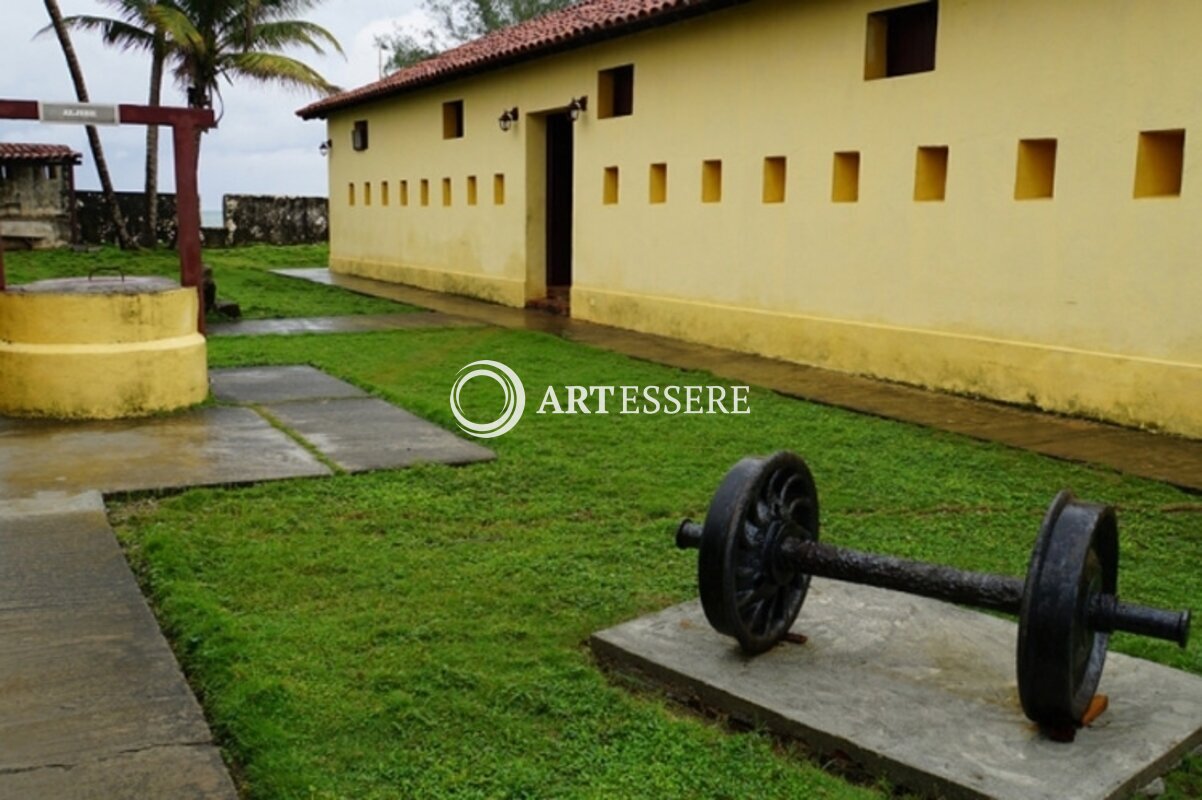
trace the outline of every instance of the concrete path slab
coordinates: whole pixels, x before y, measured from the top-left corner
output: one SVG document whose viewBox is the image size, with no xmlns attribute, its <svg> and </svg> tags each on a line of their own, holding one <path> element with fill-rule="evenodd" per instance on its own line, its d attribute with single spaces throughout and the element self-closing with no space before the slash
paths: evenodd
<svg viewBox="0 0 1202 800">
<path fill-rule="evenodd" d="M 434 463 L 460 465 L 492 460 L 496 455 L 489 449 L 461 439 L 450 432 L 380 399 L 363 398 L 285 403 L 264 405 L 263 409 L 312 444 L 324 455 L 349 472 L 405 467 L 418 463 Z"/>
<path fill-rule="evenodd" d="M 107 521 L 100 495 L 93 493 L 81 498 L 61 498 L 68 513 L 21 513 L 10 506 L 0 522 L 0 666 L 0 797 L 77 798 L 161 797 L 236 800 L 236 794 L 200 710 L 129 569 Z"/>
<path fill-rule="evenodd" d="M 391 314 L 258 320 L 247 320 L 209 325 L 205 333 L 209 336 L 283 335 L 360 332 L 479 326 L 481 323 L 437 312 L 411 312 Z"/>
<path fill-rule="evenodd" d="M 354 397 L 367 397 L 366 392 L 313 367 L 299 365 L 251 368 L 216 369 L 210 371 L 211 390 L 215 398 L 221 401 L 248 404 L 273 403 L 308 400 Z"/>
<path fill-rule="evenodd" d="M 590 642 L 597 657 L 619 671 L 628 671 L 663 685 L 672 695 L 804 741 L 821 753 L 843 752 L 867 768 L 913 790 L 948 798 L 1003 798 L 1007 800 L 1110 800 L 1128 796 L 1168 770 L 1202 741 L 1202 679 L 1150 662 L 1110 653 L 1099 690 L 1110 698 L 1110 708 L 1072 744 L 1051 743 L 1025 718 L 1019 705 L 1014 671 L 1016 624 L 945 603 L 884 590 L 815 579 L 794 630 L 809 638 L 805 645 L 784 644 L 754 659 L 743 656 L 734 640 L 712 631 L 697 601 L 686 603 L 595 634 Z"/>
<path fill-rule="evenodd" d="M 608 327 L 536 311 L 506 307 L 464 297 L 433 292 L 413 287 L 332 273 L 327 268 L 277 269 L 277 274 L 343 288 L 502 327 L 540 331 L 678 368 L 704 370 L 722 379 L 760 386 L 799 398 L 958 433 L 1067 460 L 1090 463 L 1202 492 L 1202 441 L 1057 416 L 1003 404 L 954 396 L 667 338 Z"/>
<path fill-rule="evenodd" d="M 172 416 L 108 422 L 51 422 L 23 421 L 0 428 L 0 500 L 32 497 L 41 492 L 77 492 L 91 490 L 106 492 L 149 490 L 242 483 L 295 477 L 329 475 L 331 471 L 302 447 L 249 408 L 204 408 Z"/>
</svg>

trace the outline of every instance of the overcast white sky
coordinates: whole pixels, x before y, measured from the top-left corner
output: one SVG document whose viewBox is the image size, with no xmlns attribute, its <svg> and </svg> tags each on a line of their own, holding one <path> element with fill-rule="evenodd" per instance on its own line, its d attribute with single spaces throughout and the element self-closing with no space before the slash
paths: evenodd
<svg viewBox="0 0 1202 800">
<path fill-rule="evenodd" d="M 225 193 L 326 195 L 326 165 L 317 148 L 325 138 L 323 121 L 303 122 L 293 112 L 317 96 L 244 82 L 224 89 L 225 112 L 218 129 L 203 137 L 200 173 L 202 209 L 219 209 Z M 52 33 L 33 39 L 49 21 L 42 0 L 3 0 L 4 19 L 0 26 L 0 98 L 74 102 L 74 91 L 58 42 Z M 395 24 L 422 27 L 421 0 L 327 0 L 304 17 L 327 28 L 339 39 L 347 57 L 303 55 L 303 59 L 335 84 L 349 89 L 378 79 L 378 54 L 372 42 L 377 34 L 391 31 Z M 93 103 L 146 103 L 150 57 L 137 53 L 121 53 L 104 47 L 96 35 L 72 34 Z M 144 184 L 145 129 L 138 125 L 99 128 L 117 190 L 140 191 Z M 83 164 L 76 169 L 79 188 L 98 188 L 98 179 L 82 127 L 0 120 L 0 142 L 66 143 L 85 155 Z M 64 14 L 112 14 L 99 0 L 59 0 Z M 173 191 L 170 137 L 165 135 L 162 145 L 160 189 Z M 164 92 L 164 104 L 184 104 L 183 92 L 169 80 Z"/>
</svg>

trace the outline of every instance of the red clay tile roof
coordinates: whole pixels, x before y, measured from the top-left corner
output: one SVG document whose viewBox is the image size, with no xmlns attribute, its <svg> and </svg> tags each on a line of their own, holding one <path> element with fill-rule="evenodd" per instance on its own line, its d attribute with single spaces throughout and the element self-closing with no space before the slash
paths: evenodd
<svg viewBox="0 0 1202 800">
<path fill-rule="evenodd" d="M 27 143 L 0 143 L 0 161 L 20 161 L 61 162 L 70 161 L 78 163 L 81 157 L 79 153 L 64 145 L 39 144 Z"/>
<path fill-rule="evenodd" d="M 332 111 L 424 86 L 577 47 L 736 4 L 747 0 L 583 0 L 557 11 L 489 34 L 412 66 L 400 70 L 372 84 L 330 96 L 300 109 L 297 113 L 303 119 L 325 117 Z"/>
</svg>

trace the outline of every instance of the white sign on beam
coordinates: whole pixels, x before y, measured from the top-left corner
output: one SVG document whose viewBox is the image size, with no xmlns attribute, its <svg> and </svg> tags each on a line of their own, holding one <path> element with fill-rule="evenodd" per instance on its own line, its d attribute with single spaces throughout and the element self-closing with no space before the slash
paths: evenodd
<svg viewBox="0 0 1202 800">
<path fill-rule="evenodd" d="M 39 118 L 42 122 L 95 125 L 120 125 L 120 114 L 118 105 L 89 104 L 81 103 L 39 103 Z"/>
</svg>

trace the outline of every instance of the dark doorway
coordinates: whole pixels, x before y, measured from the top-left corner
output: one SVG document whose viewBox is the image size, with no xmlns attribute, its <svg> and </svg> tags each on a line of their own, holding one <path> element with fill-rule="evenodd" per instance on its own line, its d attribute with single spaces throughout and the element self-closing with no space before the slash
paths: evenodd
<svg viewBox="0 0 1202 800">
<path fill-rule="evenodd" d="M 549 115 L 546 119 L 546 264 L 547 304 L 550 309 L 562 313 L 568 313 L 572 275 L 573 170 L 573 125 L 566 112 Z"/>
</svg>

